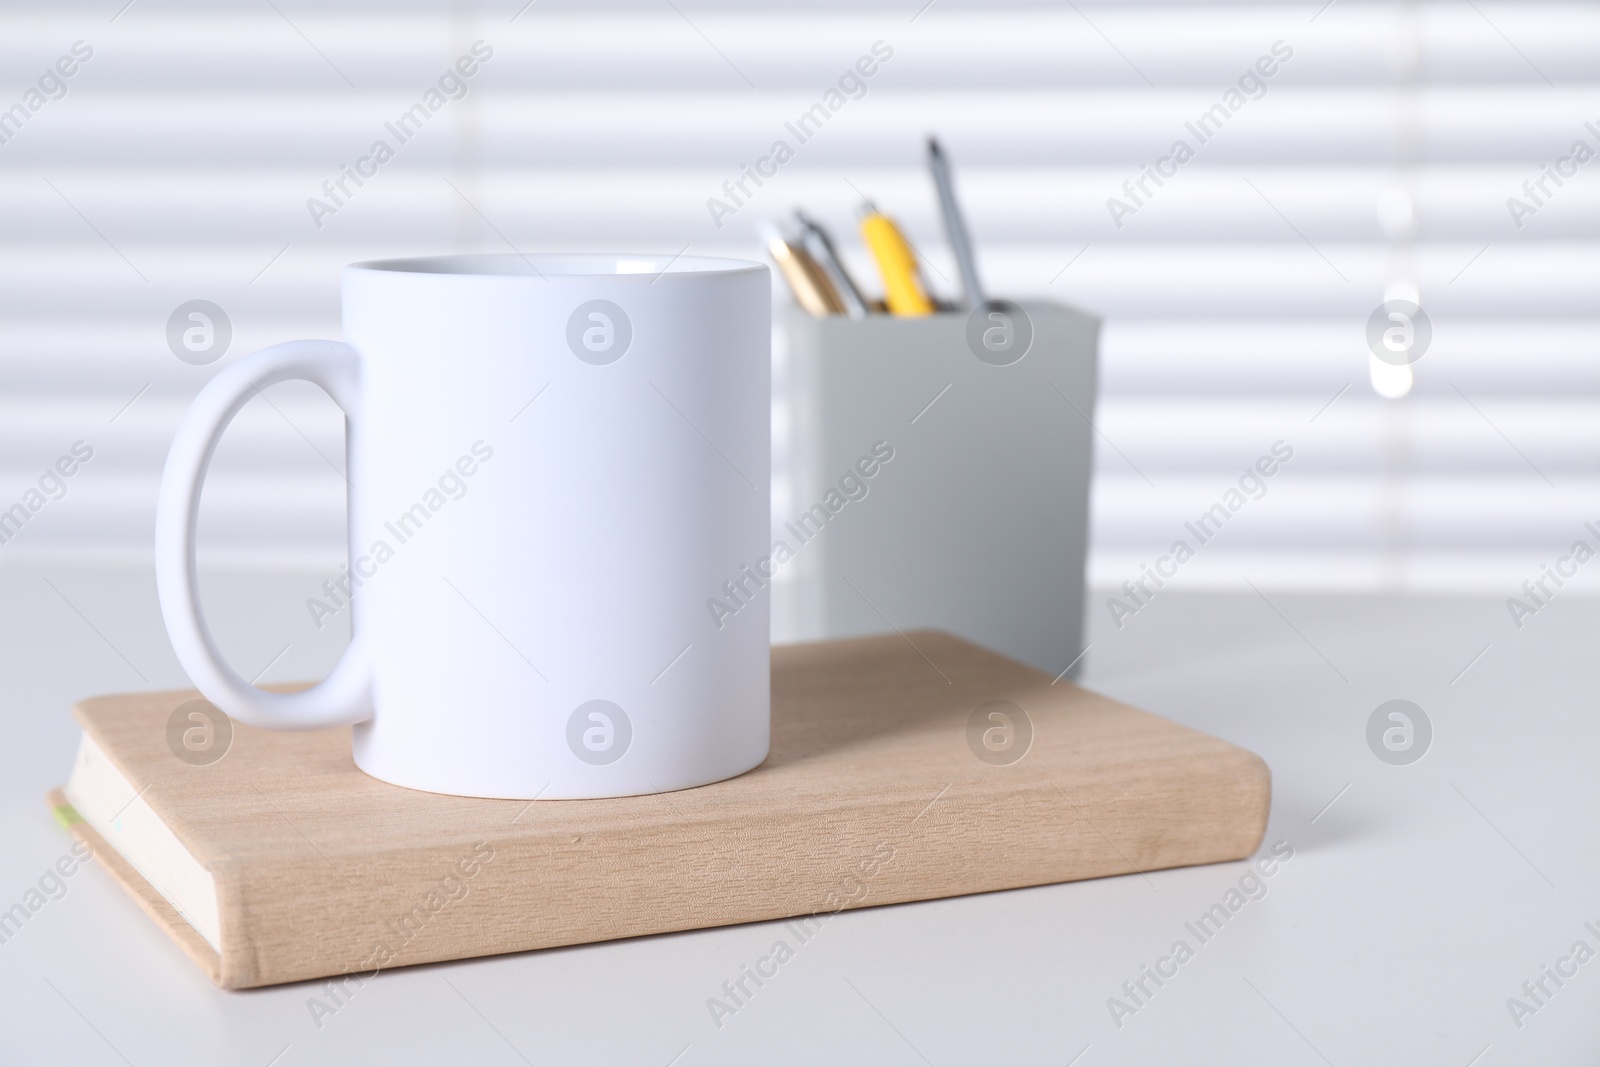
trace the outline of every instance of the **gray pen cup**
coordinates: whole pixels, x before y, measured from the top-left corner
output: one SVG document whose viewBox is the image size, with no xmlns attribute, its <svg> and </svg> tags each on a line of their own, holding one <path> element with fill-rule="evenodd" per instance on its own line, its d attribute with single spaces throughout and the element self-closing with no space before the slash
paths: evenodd
<svg viewBox="0 0 1600 1067">
<path fill-rule="evenodd" d="M 1074 309 L 1049 303 L 995 301 L 970 314 L 947 312 L 921 317 L 815 318 L 794 307 L 779 315 L 791 406 L 787 447 L 792 478 L 787 505 L 780 497 L 774 519 L 773 639 L 807 640 L 931 628 L 950 631 L 1054 675 L 1082 668 L 1084 579 L 1099 319 Z"/>
</svg>

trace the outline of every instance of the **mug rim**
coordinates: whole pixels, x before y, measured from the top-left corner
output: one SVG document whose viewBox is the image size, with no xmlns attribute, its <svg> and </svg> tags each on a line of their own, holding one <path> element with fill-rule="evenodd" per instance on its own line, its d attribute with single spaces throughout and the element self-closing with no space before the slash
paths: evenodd
<svg viewBox="0 0 1600 1067">
<path fill-rule="evenodd" d="M 439 277 L 469 277 L 570 279 L 641 278 L 648 282 L 668 277 L 701 277 L 767 270 L 762 263 L 723 257 L 670 255 L 651 253 L 469 253 L 370 260 L 349 264 L 346 269 L 378 274 L 402 274 Z"/>
</svg>

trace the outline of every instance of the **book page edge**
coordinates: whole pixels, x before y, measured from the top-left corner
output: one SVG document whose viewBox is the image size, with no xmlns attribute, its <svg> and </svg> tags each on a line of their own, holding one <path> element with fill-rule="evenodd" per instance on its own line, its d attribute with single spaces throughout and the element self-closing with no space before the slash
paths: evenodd
<svg viewBox="0 0 1600 1067">
<path fill-rule="evenodd" d="M 61 792 L 71 809 L 176 913 L 179 919 L 202 937 L 214 952 L 220 952 L 220 920 L 214 875 L 204 868 L 144 797 L 147 790 L 136 790 L 88 731 L 83 733 L 70 780 Z"/>
</svg>

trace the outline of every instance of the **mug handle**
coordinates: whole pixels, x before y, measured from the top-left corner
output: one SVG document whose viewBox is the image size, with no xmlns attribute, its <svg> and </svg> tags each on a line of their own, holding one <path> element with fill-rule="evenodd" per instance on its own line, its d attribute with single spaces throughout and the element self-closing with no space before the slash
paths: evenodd
<svg viewBox="0 0 1600 1067">
<path fill-rule="evenodd" d="M 155 533 L 156 580 L 165 626 L 180 663 L 202 694 L 228 715 L 251 726 L 281 730 L 311 729 L 356 723 L 372 716 L 371 673 L 358 633 L 326 679 L 310 688 L 296 693 L 269 692 L 244 681 L 224 660 L 206 626 L 198 594 L 194 545 L 200 490 L 220 436 L 247 401 L 265 387 L 285 380 L 306 380 L 319 386 L 340 406 L 352 428 L 359 417 L 360 373 L 358 353 L 346 343 L 318 340 L 300 340 L 275 345 L 249 355 L 218 373 L 199 393 L 180 424 L 165 464 L 158 497 Z"/>
</svg>

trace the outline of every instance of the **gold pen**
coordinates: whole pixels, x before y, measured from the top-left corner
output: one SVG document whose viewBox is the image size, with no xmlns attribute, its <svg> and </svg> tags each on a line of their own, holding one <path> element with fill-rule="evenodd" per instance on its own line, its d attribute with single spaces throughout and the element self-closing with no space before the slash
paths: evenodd
<svg viewBox="0 0 1600 1067">
<path fill-rule="evenodd" d="M 786 239 L 771 223 L 762 225 L 763 243 L 784 276 L 797 302 L 809 314 L 820 317 L 845 313 L 845 306 L 834 287 L 820 266 L 800 247 Z"/>
</svg>

